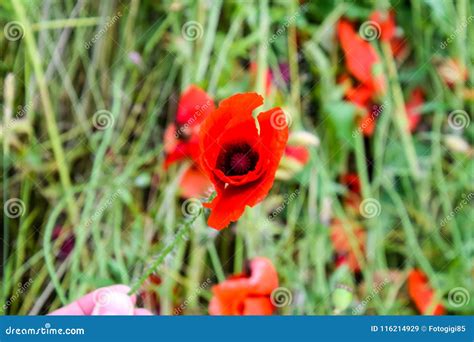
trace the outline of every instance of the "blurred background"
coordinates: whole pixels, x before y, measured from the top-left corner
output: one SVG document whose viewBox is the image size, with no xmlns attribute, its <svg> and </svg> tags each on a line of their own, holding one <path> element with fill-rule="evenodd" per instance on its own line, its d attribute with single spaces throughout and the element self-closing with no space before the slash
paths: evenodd
<svg viewBox="0 0 474 342">
<path fill-rule="evenodd" d="M 473 142 L 474 76 L 474 4 L 468 0 L 450 1 L 306 1 L 132 0 L 128 1 L 52 0 L 3 0 L 0 5 L 0 86 L 2 158 L 1 314 L 46 314 L 96 288 L 113 284 L 138 284 L 139 304 L 160 315 L 208 314 L 208 303 L 215 294 L 211 288 L 233 274 L 248 274 L 248 262 L 259 256 L 270 259 L 279 277 L 278 293 L 269 294 L 276 315 L 348 314 L 353 315 L 474 314 Z M 248 208 L 238 222 L 219 232 L 206 226 L 206 212 L 193 219 L 191 230 L 184 240 L 175 238 L 181 224 L 201 210 L 200 203 L 212 193 L 186 159 L 164 167 L 170 137 L 164 133 L 174 122 L 182 95 L 192 84 L 206 91 L 216 104 L 235 93 L 255 91 L 265 97 L 264 109 L 280 106 L 286 113 L 291 136 L 270 195 L 256 207 Z M 160 255 L 164 257 L 152 274 L 139 281 Z M 196 185 L 207 190 L 196 194 Z M 172 245 L 169 254 L 159 254 Z"/>
</svg>

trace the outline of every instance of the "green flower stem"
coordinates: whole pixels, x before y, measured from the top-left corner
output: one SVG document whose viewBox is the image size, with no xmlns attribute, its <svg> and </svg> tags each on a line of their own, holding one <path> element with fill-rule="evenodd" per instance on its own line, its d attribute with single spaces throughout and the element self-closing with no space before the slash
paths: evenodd
<svg viewBox="0 0 474 342">
<path fill-rule="evenodd" d="M 49 217 L 45 230 L 43 239 L 44 253 L 45 263 L 49 274 L 58 296 L 62 304 L 65 305 L 67 304 L 67 300 L 66 295 L 64 291 L 61 286 L 61 284 L 56 272 L 54 264 L 54 260 L 52 250 L 52 234 L 58 218 L 64 208 L 66 201 L 62 200 L 54 209 Z"/>
<path fill-rule="evenodd" d="M 185 222 L 179 230 L 175 238 L 172 243 L 166 246 L 158 255 L 155 260 L 142 276 L 131 286 L 130 295 L 135 294 L 141 287 L 148 277 L 156 271 L 160 267 L 164 260 L 171 251 L 181 242 L 186 239 L 191 227 L 195 221 L 199 214 L 198 214 L 189 221 Z"/>
<path fill-rule="evenodd" d="M 209 253 L 217 278 L 219 282 L 223 282 L 225 279 L 225 275 L 223 270 L 222 265 L 219 259 L 219 255 L 218 254 L 213 240 L 210 244 L 209 242 L 208 249 Z"/>
<path fill-rule="evenodd" d="M 409 249 L 408 250 L 412 252 L 416 261 L 420 265 L 424 272 L 428 275 L 430 279 L 435 279 L 435 274 L 433 269 L 430 263 L 424 254 L 418 242 L 416 233 L 411 221 L 405 208 L 405 205 L 399 195 L 395 190 L 390 182 L 387 179 L 384 183 L 384 187 L 386 190 L 389 196 L 395 205 L 402 223 L 403 228 L 407 239 Z"/>
<path fill-rule="evenodd" d="M 372 197 L 368 174 L 367 169 L 367 160 L 365 152 L 364 143 L 362 134 L 357 134 L 354 139 L 355 141 L 355 149 L 356 163 L 357 171 L 360 177 L 361 183 L 361 188 L 363 196 L 366 199 Z"/>
<path fill-rule="evenodd" d="M 395 109 L 393 119 L 401 137 L 401 141 L 412 176 L 415 180 L 419 179 L 421 174 L 420 171 L 416 153 L 414 146 L 412 137 L 408 129 L 408 122 L 403 95 L 398 78 L 396 66 L 389 43 L 382 43 L 382 50 L 388 71 L 389 79 L 389 83 L 395 106 Z"/>
</svg>

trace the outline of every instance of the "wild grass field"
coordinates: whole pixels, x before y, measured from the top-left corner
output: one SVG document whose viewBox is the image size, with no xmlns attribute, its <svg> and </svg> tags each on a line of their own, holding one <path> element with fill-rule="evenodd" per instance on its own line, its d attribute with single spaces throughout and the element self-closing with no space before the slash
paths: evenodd
<svg viewBox="0 0 474 342">
<path fill-rule="evenodd" d="M 467 0 L 358 1 L 144 0 L 1 0 L 0 5 L 0 85 L 2 160 L 2 232 L 1 313 L 7 315 L 45 315 L 98 288 L 123 283 L 139 296 L 137 305 L 160 315 L 255 314 L 300 315 L 355 315 L 474 314 L 474 212 L 473 208 L 474 70 L 474 4 Z M 264 104 L 252 113 L 271 112 L 270 127 L 260 114 L 260 137 L 271 135 L 258 152 L 241 145 L 255 129 L 247 124 L 228 129 L 234 118 L 253 111 L 253 104 L 232 95 L 253 92 L 261 94 Z M 266 175 L 250 181 L 244 190 L 262 193 L 240 216 L 235 211 L 242 198 L 221 195 L 242 190 L 236 184 L 265 157 L 272 161 L 259 171 Z M 219 206 L 228 209 L 234 221 L 221 231 L 210 227 L 219 209 L 202 206 L 217 196 L 201 165 L 207 154 L 218 161 L 207 167 L 218 187 Z M 230 156 L 213 155 L 205 135 L 212 131 L 240 142 Z M 197 157 L 186 148 L 197 147 Z M 229 113 L 228 122 L 220 116 Z"/>
</svg>

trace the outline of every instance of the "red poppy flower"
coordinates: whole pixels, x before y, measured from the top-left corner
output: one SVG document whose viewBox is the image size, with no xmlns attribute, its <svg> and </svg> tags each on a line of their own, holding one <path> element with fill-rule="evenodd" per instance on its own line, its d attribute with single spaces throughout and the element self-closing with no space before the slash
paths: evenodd
<svg viewBox="0 0 474 342">
<path fill-rule="evenodd" d="M 415 131 L 422 118 L 421 113 L 421 108 L 424 103 L 424 98 L 423 91 L 419 88 L 415 88 L 412 92 L 408 101 L 405 106 L 407 115 L 408 123 L 408 127 L 411 132 Z"/>
<path fill-rule="evenodd" d="M 434 292 L 429 284 L 428 279 L 424 273 L 420 270 L 415 269 L 410 272 L 408 279 L 408 291 L 411 299 L 412 299 L 420 313 L 427 315 L 445 315 L 445 309 L 441 304 L 434 302 Z"/>
<path fill-rule="evenodd" d="M 199 127 L 201 123 L 215 108 L 213 101 L 209 95 L 204 91 L 196 86 L 191 85 L 182 95 L 179 101 L 175 123 L 170 124 L 166 129 L 164 137 L 165 144 L 164 148 L 166 153 L 165 168 L 173 163 L 186 158 L 191 158 L 197 162 L 199 159 Z"/>
<path fill-rule="evenodd" d="M 209 313 L 212 315 L 271 315 L 275 308 L 272 304 L 270 297 L 273 290 L 275 290 L 279 285 L 277 273 L 272 263 L 269 259 L 262 257 L 256 257 L 250 263 L 250 273 L 246 275 L 244 274 L 231 276 L 228 279 L 212 288 L 213 296 L 209 305 Z"/>
<path fill-rule="evenodd" d="M 343 263 L 348 265 L 353 272 L 356 272 L 360 270 L 360 266 L 355 251 L 350 242 L 350 238 L 347 233 L 341 220 L 336 218 L 332 221 L 330 237 L 335 251 L 336 251 L 338 259 L 338 266 Z M 366 233 L 360 226 L 351 223 L 349 224 L 355 236 L 357 247 L 363 254 L 365 250 Z"/>
<path fill-rule="evenodd" d="M 388 11 L 384 12 L 380 11 L 375 11 L 370 15 L 370 20 L 378 24 L 380 28 L 380 40 L 382 41 L 389 42 L 395 37 L 396 29 L 395 15 L 393 11 Z"/>
<path fill-rule="evenodd" d="M 253 110 L 263 104 L 263 98 L 255 93 L 245 93 L 232 96 L 222 101 L 217 109 L 207 117 L 201 126 L 200 136 L 201 162 L 202 167 L 216 188 L 217 195 L 212 202 L 203 204 L 212 210 L 207 223 L 215 229 L 221 229 L 227 227 L 229 223 L 237 220 L 243 213 L 246 206 L 253 206 L 263 200 L 273 185 L 276 172 L 288 138 L 288 127 L 285 114 L 280 108 L 275 108 L 259 114 L 257 118 L 259 128 L 257 128 L 256 121 L 252 115 Z"/>
<path fill-rule="evenodd" d="M 384 75 L 377 71 L 376 68 L 380 63 L 380 59 L 376 51 L 370 43 L 361 38 L 351 22 L 344 20 L 340 20 L 338 26 L 338 36 L 345 55 L 346 66 L 349 71 L 355 78 L 366 86 L 374 90 L 375 94 L 384 94 L 386 86 Z"/>
</svg>

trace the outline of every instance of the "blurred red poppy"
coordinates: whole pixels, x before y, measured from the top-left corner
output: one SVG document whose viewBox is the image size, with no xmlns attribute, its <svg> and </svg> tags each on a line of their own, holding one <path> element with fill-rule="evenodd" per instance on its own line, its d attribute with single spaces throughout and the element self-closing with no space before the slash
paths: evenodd
<svg viewBox="0 0 474 342">
<path fill-rule="evenodd" d="M 213 186 L 209 179 L 199 166 L 192 164 L 184 173 L 181 178 L 179 186 L 180 188 L 180 195 L 184 198 L 195 198 L 208 197 L 213 191 Z"/>
<path fill-rule="evenodd" d="M 360 82 L 371 89 L 372 89 L 375 94 L 379 95 L 384 93 L 386 88 L 386 83 L 384 75 L 381 72 L 381 70 L 376 70 L 380 63 L 380 59 L 374 47 L 368 42 L 362 39 L 350 21 L 343 19 L 339 21 L 338 28 L 338 36 L 345 55 L 346 66 L 349 72 Z"/>
<path fill-rule="evenodd" d="M 285 157 L 290 158 L 295 160 L 301 164 L 304 165 L 308 162 L 309 158 L 309 153 L 308 149 L 304 146 L 286 146 L 285 151 Z"/>
<path fill-rule="evenodd" d="M 201 123 L 215 108 L 212 98 L 206 92 L 195 85 L 191 85 L 182 95 L 179 101 L 175 122 L 169 125 L 165 131 L 164 140 L 164 147 L 166 155 L 165 164 L 165 168 L 169 167 L 172 163 L 188 158 L 199 161 L 199 128 Z"/>
<path fill-rule="evenodd" d="M 340 183 L 343 185 L 347 186 L 348 190 L 355 193 L 360 195 L 361 191 L 361 186 L 359 176 L 355 173 L 348 172 L 340 176 Z"/>
<path fill-rule="evenodd" d="M 393 55 L 397 61 L 402 61 L 408 56 L 409 52 L 409 47 L 405 38 L 399 34 L 397 34 L 397 28 L 395 18 L 395 12 L 392 10 L 388 11 L 374 11 L 371 15 L 369 19 L 377 24 L 380 29 L 380 40 L 389 44 Z"/>
<path fill-rule="evenodd" d="M 352 81 L 348 75 L 342 75 L 339 79 L 339 83 L 343 84 L 345 88 L 345 98 L 354 105 L 356 106 L 360 115 L 357 121 L 359 127 L 359 131 L 363 133 L 366 136 L 372 136 L 375 130 L 376 121 L 382 110 L 381 111 L 382 106 L 379 106 L 373 103 L 373 99 L 375 99 L 376 95 L 371 87 L 361 84 L 353 87 Z"/>
<path fill-rule="evenodd" d="M 356 249 L 352 247 L 349 236 L 345 229 L 342 221 L 336 218 L 332 221 L 330 237 L 335 251 L 337 255 L 337 266 L 341 266 L 343 264 L 347 264 L 350 269 L 354 272 L 357 272 L 361 269 L 356 255 Z M 349 227 L 352 231 L 355 237 L 355 242 L 357 247 L 363 255 L 365 250 L 366 234 L 362 227 L 350 222 Z"/>
<path fill-rule="evenodd" d="M 197 197 L 202 197 L 212 188 L 212 184 L 205 174 L 199 167 L 199 158 L 200 154 L 199 143 L 199 138 L 200 124 L 215 108 L 213 101 L 209 95 L 204 91 L 196 86 L 191 85 L 182 95 L 179 101 L 175 122 L 169 125 L 166 129 L 164 136 L 164 148 L 166 155 L 164 166 L 166 169 L 172 164 L 181 160 L 190 159 L 194 162 L 185 171 L 180 180 L 180 195 L 185 198 Z"/>
<path fill-rule="evenodd" d="M 256 121 L 252 115 L 253 110 L 263 104 L 263 98 L 255 93 L 245 93 L 232 96 L 222 101 L 217 109 L 207 117 L 201 126 L 200 137 L 201 165 L 204 170 L 215 186 L 217 194 L 213 201 L 204 205 L 212 210 L 207 223 L 215 229 L 221 229 L 227 227 L 229 223 L 237 220 L 243 213 L 246 206 L 254 206 L 265 198 L 273 184 L 277 169 L 288 139 L 288 127 L 286 116 L 280 108 L 274 108 L 259 114 L 257 118 L 259 128 L 257 128 Z"/>
<path fill-rule="evenodd" d="M 249 274 L 234 275 L 218 285 L 213 286 L 212 290 L 213 296 L 209 305 L 209 313 L 212 315 L 271 315 L 275 309 L 270 298 L 272 291 L 276 289 L 279 285 L 278 276 L 275 268 L 269 259 L 262 257 L 256 257 L 250 261 L 250 270 Z"/>
<path fill-rule="evenodd" d="M 422 118 L 421 112 L 421 108 L 424 103 L 424 96 L 423 92 L 420 88 L 416 88 L 411 92 L 410 97 L 406 103 L 406 110 L 408 123 L 408 127 L 411 132 L 415 131 Z"/>
<path fill-rule="evenodd" d="M 303 131 L 295 131 L 290 133 L 284 153 L 275 176 L 279 180 L 288 181 L 292 179 L 300 172 L 301 172 L 308 163 L 310 159 L 310 149 L 319 145 L 319 140 L 316 135 Z"/>
<path fill-rule="evenodd" d="M 430 315 L 445 315 L 445 309 L 441 304 L 434 302 L 434 292 L 429 284 L 428 279 L 424 273 L 420 270 L 415 269 L 410 272 L 408 279 L 408 290 L 410 297 L 415 304 L 418 310 L 421 314 Z"/>
</svg>

